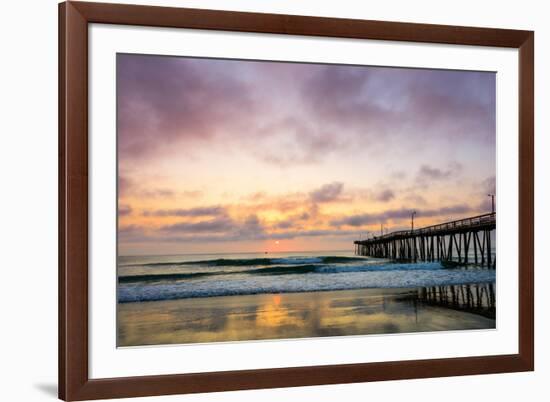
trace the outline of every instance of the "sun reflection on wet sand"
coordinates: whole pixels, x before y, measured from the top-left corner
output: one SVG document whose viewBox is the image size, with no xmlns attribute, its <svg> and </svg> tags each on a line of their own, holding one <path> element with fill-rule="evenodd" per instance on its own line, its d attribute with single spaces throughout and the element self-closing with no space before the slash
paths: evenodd
<svg viewBox="0 0 550 402">
<path fill-rule="evenodd" d="M 441 290 L 426 293 L 424 289 L 366 289 L 358 290 L 304 293 L 273 294 L 187 299 L 168 301 L 118 304 L 118 345 L 124 346 L 273 339 L 432 331 L 495 328 L 494 309 L 491 317 L 491 307 L 482 302 L 492 300 L 487 297 L 474 306 L 476 310 L 469 309 L 469 305 L 461 305 L 458 298 L 452 303 L 447 300 L 447 294 Z"/>
</svg>

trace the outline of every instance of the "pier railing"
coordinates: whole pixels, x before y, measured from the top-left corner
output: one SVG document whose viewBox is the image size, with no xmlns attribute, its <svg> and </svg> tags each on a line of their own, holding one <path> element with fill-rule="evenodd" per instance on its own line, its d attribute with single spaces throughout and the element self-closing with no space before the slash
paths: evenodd
<svg viewBox="0 0 550 402">
<path fill-rule="evenodd" d="M 442 234 L 447 234 L 451 232 L 457 232 L 463 230 L 468 230 L 478 228 L 490 227 L 494 228 L 496 225 L 496 213 L 485 214 L 466 218 L 442 223 L 421 228 L 412 230 L 407 230 L 395 231 L 368 239 L 355 241 L 354 244 L 362 244 L 395 238 L 410 237 L 423 235 Z"/>
</svg>

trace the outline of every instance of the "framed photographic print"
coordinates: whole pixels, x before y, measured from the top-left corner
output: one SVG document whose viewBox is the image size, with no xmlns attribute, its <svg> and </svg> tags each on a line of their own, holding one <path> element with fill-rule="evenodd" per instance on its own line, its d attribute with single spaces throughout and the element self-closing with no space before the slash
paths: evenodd
<svg viewBox="0 0 550 402">
<path fill-rule="evenodd" d="M 97 3 L 60 3 L 59 280 L 59 398 L 77 400 L 342 383 L 533 370 L 533 171 L 534 33 L 525 31 Z"/>
</svg>

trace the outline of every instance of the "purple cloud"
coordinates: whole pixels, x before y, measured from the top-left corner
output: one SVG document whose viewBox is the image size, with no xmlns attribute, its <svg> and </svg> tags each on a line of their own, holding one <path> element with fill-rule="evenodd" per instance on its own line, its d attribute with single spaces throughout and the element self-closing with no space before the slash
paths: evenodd
<svg viewBox="0 0 550 402">
<path fill-rule="evenodd" d="M 300 164 L 317 163 L 328 155 L 340 152 L 344 153 L 361 145 L 368 152 L 375 152 L 377 144 L 396 143 L 422 145 L 452 144 L 474 138 L 489 147 L 495 145 L 495 73 L 459 71 L 249 61 L 132 55 L 118 55 L 117 70 L 119 155 L 123 158 L 140 158 L 154 153 L 173 152 L 175 144 L 183 142 L 191 146 L 180 148 L 189 153 L 196 147 L 213 142 L 248 149 L 251 154 L 265 162 L 285 167 Z"/>
<path fill-rule="evenodd" d="M 375 200 L 382 202 L 387 202 L 395 198 L 395 192 L 389 189 L 386 189 L 374 195 Z"/>
<path fill-rule="evenodd" d="M 148 210 L 143 212 L 143 216 L 154 216 L 165 217 L 169 216 L 176 217 L 189 217 L 212 216 L 225 215 L 226 209 L 220 206 L 211 206 L 209 207 L 199 207 L 188 209 L 168 209 L 154 210 L 150 211 Z"/>
<path fill-rule="evenodd" d="M 341 195 L 343 190 L 343 186 L 344 186 L 342 182 L 334 182 L 332 183 L 326 184 L 319 188 L 311 192 L 310 195 L 311 200 L 315 203 L 322 203 L 331 202 L 339 199 Z"/>
<path fill-rule="evenodd" d="M 133 182 L 126 176 L 119 174 L 118 177 L 118 181 L 117 185 L 118 189 L 118 195 L 122 197 L 128 195 L 131 191 L 133 187 Z"/>
<path fill-rule="evenodd" d="M 126 204 L 122 204 L 118 206 L 118 215 L 121 216 L 126 216 L 131 214 L 132 213 L 132 209 L 130 205 Z"/>
<path fill-rule="evenodd" d="M 388 202 L 396 198 L 396 193 L 393 189 L 385 188 L 385 185 L 376 185 L 377 189 L 373 190 L 368 188 L 364 188 L 356 189 L 350 191 L 350 197 L 353 198 L 359 198 L 359 199 L 371 201 L 383 203 Z M 378 187 L 383 187 L 379 189 Z"/>
<path fill-rule="evenodd" d="M 118 193 L 120 197 L 124 197 L 132 195 L 137 196 L 141 198 L 162 198 L 173 197 L 176 195 L 174 191 L 164 188 L 144 188 L 137 183 L 133 180 L 128 177 L 127 173 L 121 174 L 119 171 L 118 180 Z M 190 192 L 186 192 L 188 196 L 199 196 L 200 192 L 188 191 Z"/>
<path fill-rule="evenodd" d="M 358 227 L 367 225 L 384 223 L 388 220 L 392 220 L 409 219 L 413 210 L 405 208 L 388 210 L 378 213 L 353 215 L 333 220 L 329 223 L 334 227 L 345 226 L 349 226 Z M 452 206 L 433 209 L 416 209 L 417 217 L 432 217 L 454 215 L 460 215 L 478 210 L 477 209 L 468 205 L 462 204 Z"/>
<path fill-rule="evenodd" d="M 421 181 L 440 180 L 449 178 L 457 175 L 462 169 L 462 165 L 456 162 L 452 162 L 447 169 L 442 169 L 430 166 L 425 164 L 421 166 L 417 175 L 417 180 Z"/>
<path fill-rule="evenodd" d="M 182 222 L 174 224 L 162 226 L 159 230 L 160 233 L 167 233 L 171 236 L 193 236 L 196 234 L 202 234 L 206 233 L 210 236 L 220 236 L 222 235 L 228 239 L 254 239 L 261 238 L 265 232 L 265 228 L 256 215 L 250 215 L 242 221 L 238 221 L 227 216 L 223 216 L 208 220 L 196 222 Z"/>
<path fill-rule="evenodd" d="M 235 63 L 230 61 L 213 61 L 201 59 L 120 54 L 117 58 L 117 83 L 119 156 L 131 158 L 140 157 L 150 153 L 169 150 L 171 145 L 183 140 L 203 142 L 231 127 L 236 129 L 245 128 L 248 120 L 244 117 L 255 110 L 255 103 L 247 84 L 239 80 L 238 76 L 224 74 L 225 65 Z M 211 125 L 215 121 L 219 122 L 219 126 Z"/>
<path fill-rule="evenodd" d="M 217 242 L 215 243 L 256 240 L 289 240 L 297 238 L 318 237 L 354 237 L 358 234 L 356 230 L 339 230 L 292 230 L 274 233 L 263 231 L 233 232 L 226 233 L 222 232 L 195 233 L 191 234 L 187 233 L 175 233 L 171 234 L 155 233 L 149 233 L 134 231 L 135 235 L 124 240 L 131 242 L 146 242 L 153 241 L 157 243 L 190 243 Z"/>
<path fill-rule="evenodd" d="M 279 223 L 275 224 L 275 228 L 280 229 L 288 229 L 294 226 L 295 223 L 291 220 L 284 220 L 286 221 L 277 222 Z"/>
<path fill-rule="evenodd" d="M 161 227 L 161 231 L 172 233 L 195 233 L 212 232 L 212 233 L 229 231 L 234 228 L 234 222 L 231 218 L 227 217 L 220 217 L 210 220 L 191 223 L 185 222 L 168 225 Z"/>
</svg>

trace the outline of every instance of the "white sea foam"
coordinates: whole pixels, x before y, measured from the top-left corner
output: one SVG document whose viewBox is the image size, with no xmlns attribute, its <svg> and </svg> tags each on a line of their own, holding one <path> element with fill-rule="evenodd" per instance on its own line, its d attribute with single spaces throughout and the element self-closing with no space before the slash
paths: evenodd
<svg viewBox="0 0 550 402">
<path fill-rule="evenodd" d="M 226 275 L 188 280 L 151 283 L 124 284 L 119 286 L 119 302 L 166 300 L 184 298 L 222 296 L 267 293 L 280 293 L 372 288 L 395 288 L 424 287 L 473 283 L 486 283 L 495 281 L 495 270 L 475 268 L 459 269 L 445 269 L 435 262 L 431 264 L 416 264 L 417 268 L 411 268 L 411 264 L 402 264 L 401 269 L 392 265 L 400 264 L 388 264 L 377 270 L 370 269 L 365 271 L 358 270 L 358 266 L 351 266 L 344 273 L 345 267 L 338 267 L 339 272 L 312 272 L 304 274 L 266 275 Z M 329 265 L 326 270 L 332 269 Z"/>
</svg>

